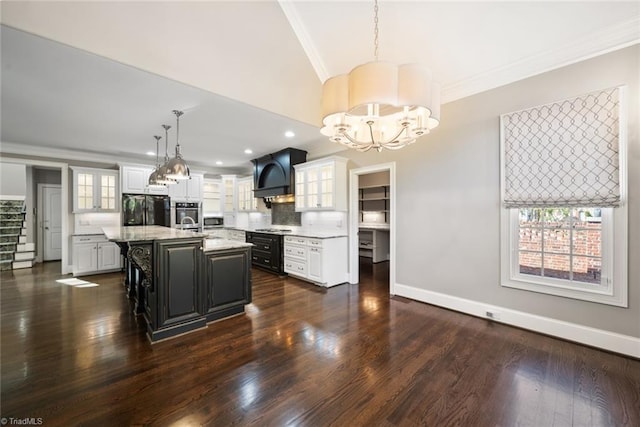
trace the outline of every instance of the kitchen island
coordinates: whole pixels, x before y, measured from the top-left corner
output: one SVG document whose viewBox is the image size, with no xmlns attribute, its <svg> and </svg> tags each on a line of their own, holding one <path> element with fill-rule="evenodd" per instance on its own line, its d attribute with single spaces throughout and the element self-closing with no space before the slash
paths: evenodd
<svg viewBox="0 0 640 427">
<path fill-rule="evenodd" d="M 135 226 L 131 227 L 107 227 L 102 229 L 108 240 L 118 243 L 130 264 L 141 274 L 128 276 L 135 283 L 130 283 L 129 288 L 136 302 L 137 312 L 144 316 L 147 326 L 147 334 L 150 341 L 154 342 L 205 327 L 209 322 L 244 312 L 244 306 L 251 302 L 251 244 L 223 239 L 205 239 L 206 235 L 192 232 L 157 226 Z"/>
</svg>

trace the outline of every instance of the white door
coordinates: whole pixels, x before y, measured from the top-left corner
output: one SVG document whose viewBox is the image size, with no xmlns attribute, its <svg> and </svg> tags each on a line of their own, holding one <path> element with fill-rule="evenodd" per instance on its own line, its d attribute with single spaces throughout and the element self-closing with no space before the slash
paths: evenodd
<svg viewBox="0 0 640 427">
<path fill-rule="evenodd" d="M 46 185 L 42 187 L 43 211 L 43 249 L 43 261 L 60 260 L 62 256 L 62 249 L 61 190 L 60 186 Z"/>
</svg>

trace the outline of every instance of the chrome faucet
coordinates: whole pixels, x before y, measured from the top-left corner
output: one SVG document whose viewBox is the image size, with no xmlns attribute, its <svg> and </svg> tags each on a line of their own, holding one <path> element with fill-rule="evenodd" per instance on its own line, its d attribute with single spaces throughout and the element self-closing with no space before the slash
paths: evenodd
<svg viewBox="0 0 640 427">
<path fill-rule="evenodd" d="M 192 225 L 195 225 L 195 223 L 194 219 L 188 216 L 184 216 L 181 220 L 180 225 L 183 226 L 185 221 L 186 220 L 190 220 Z"/>
</svg>

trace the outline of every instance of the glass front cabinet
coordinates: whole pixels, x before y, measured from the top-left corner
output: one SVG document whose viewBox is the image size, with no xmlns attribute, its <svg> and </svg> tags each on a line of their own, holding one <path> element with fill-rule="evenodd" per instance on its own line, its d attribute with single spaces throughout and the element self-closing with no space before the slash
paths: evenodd
<svg viewBox="0 0 640 427">
<path fill-rule="evenodd" d="M 72 168 L 73 172 L 73 213 L 90 212 L 115 212 L 119 211 L 119 172 L 114 170 L 87 168 Z"/>
<path fill-rule="evenodd" d="M 295 165 L 295 211 L 328 210 L 347 211 L 347 159 L 339 157 L 330 157 Z"/>
</svg>

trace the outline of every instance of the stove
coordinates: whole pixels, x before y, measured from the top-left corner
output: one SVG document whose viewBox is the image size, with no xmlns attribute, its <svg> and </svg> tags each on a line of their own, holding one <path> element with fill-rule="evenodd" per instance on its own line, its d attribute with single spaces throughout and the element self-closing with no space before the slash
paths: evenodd
<svg viewBox="0 0 640 427">
<path fill-rule="evenodd" d="M 272 233 L 281 232 L 285 233 L 292 232 L 292 229 L 285 229 L 269 228 L 265 228 L 263 229 L 255 229 L 256 232 L 270 232 Z"/>
</svg>

